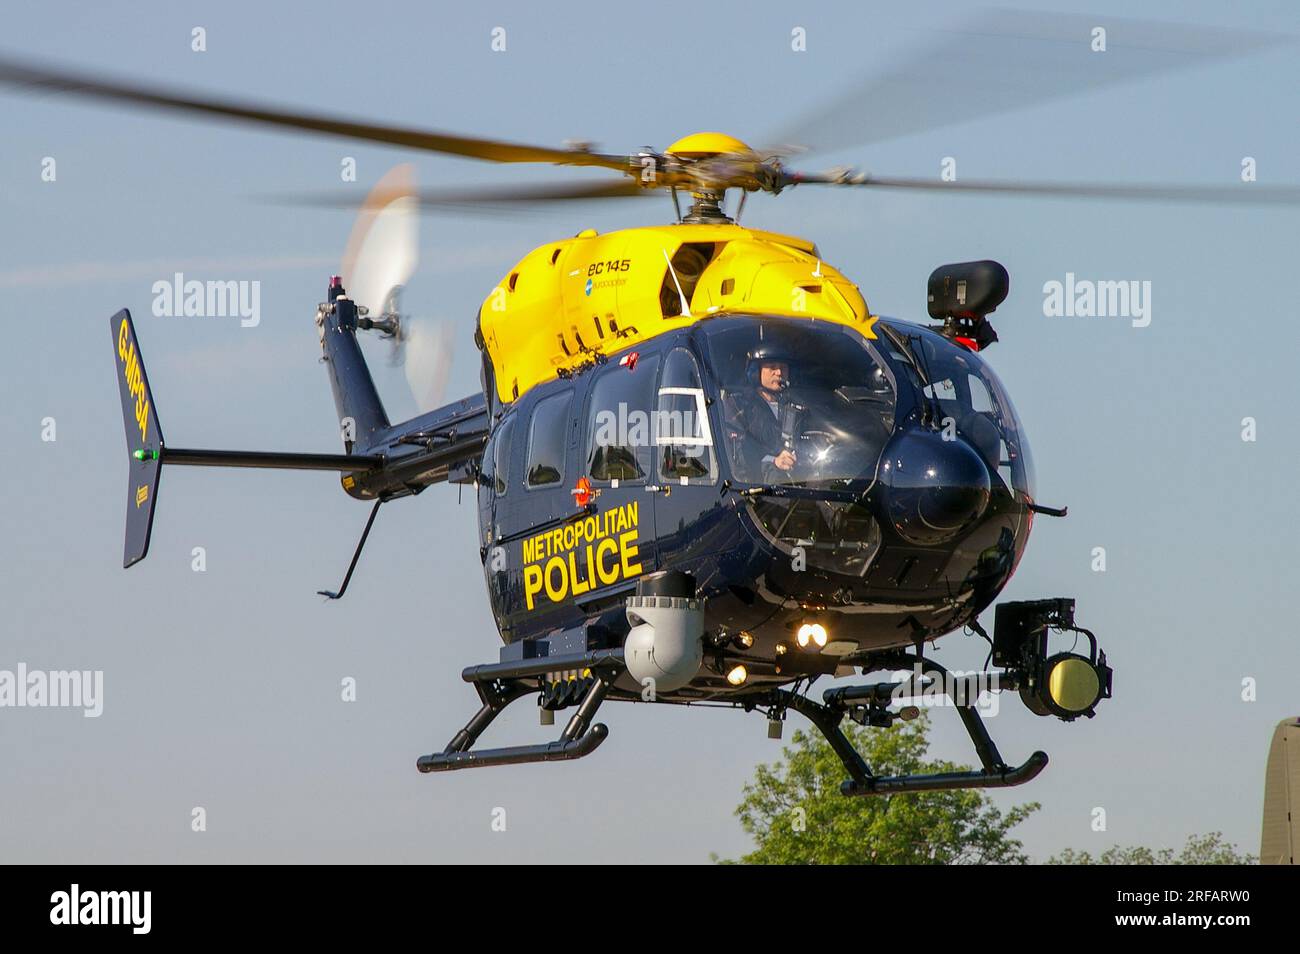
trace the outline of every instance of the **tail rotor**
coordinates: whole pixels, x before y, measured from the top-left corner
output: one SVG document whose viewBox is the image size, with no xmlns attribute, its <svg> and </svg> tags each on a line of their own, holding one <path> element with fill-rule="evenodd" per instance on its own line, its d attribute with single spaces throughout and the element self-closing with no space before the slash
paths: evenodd
<svg viewBox="0 0 1300 954">
<path fill-rule="evenodd" d="M 401 306 L 402 293 L 418 265 L 420 201 L 411 165 L 397 166 L 380 179 L 363 203 L 344 255 L 342 270 L 345 288 L 358 307 L 358 327 L 377 331 L 392 342 L 389 365 L 401 368 L 420 412 L 431 411 L 442 403 L 449 372 L 452 353 L 452 329 L 447 323 L 403 313 Z"/>
</svg>

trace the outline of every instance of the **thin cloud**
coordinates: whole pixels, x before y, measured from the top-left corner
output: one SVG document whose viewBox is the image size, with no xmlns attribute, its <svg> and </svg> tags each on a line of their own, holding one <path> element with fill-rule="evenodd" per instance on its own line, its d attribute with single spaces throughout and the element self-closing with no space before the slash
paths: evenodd
<svg viewBox="0 0 1300 954">
<path fill-rule="evenodd" d="M 85 262 L 23 267 L 0 273 L 0 288 L 59 286 L 89 282 L 168 279 L 175 273 L 231 275 L 309 269 L 338 269 L 339 257 L 335 254 L 268 257 L 165 259 L 129 262 Z M 495 263 L 507 268 L 519 251 L 518 246 L 495 243 L 478 246 L 434 247 L 421 249 L 421 258 L 429 263 L 421 270 L 432 273 L 443 273 L 470 267 Z"/>
</svg>

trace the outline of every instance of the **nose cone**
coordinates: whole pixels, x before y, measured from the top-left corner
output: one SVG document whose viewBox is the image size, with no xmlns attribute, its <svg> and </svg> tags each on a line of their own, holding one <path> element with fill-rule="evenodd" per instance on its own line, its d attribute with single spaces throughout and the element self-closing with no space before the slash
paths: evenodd
<svg viewBox="0 0 1300 954">
<path fill-rule="evenodd" d="M 937 545 L 955 540 L 977 522 L 987 509 L 991 493 L 991 480 L 987 468 L 978 453 L 960 438 L 945 440 L 940 432 L 919 429 L 901 432 L 888 444 L 881 465 L 881 478 L 885 486 L 884 501 L 889 520 L 901 538 L 918 545 Z"/>
</svg>

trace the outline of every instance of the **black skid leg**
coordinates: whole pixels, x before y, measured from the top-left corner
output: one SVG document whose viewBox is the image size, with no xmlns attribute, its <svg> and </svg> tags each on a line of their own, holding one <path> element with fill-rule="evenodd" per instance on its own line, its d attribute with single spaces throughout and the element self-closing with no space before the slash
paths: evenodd
<svg viewBox="0 0 1300 954">
<path fill-rule="evenodd" d="M 593 752 L 609 735 L 605 724 L 590 724 L 615 678 L 614 670 L 622 657 L 603 651 L 571 659 L 560 657 L 509 664 L 475 667 L 465 670 L 462 677 L 475 684 L 483 703 L 479 711 L 453 738 L 442 752 L 420 757 L 416 766 L 422 773 L 488 766 L 578 759 Z M 516 699 L 536 691 L 535 687 L 519 678 L 578 667 L 593 669 L 593 681 L 558 740 L 554 742 L 473 751 L 472 746 L 490 723 Z"/>
<path fill-rule="evenodd" d="M 844 708 L 834 708 L 820 704 L 804 696 L 777 688 L 768 694 L 768 704 L 781 708 L 790 708 L 803 715 L 818 728 L 849 771 L 853 784 L 868 784 L 873 777 L 867 764 L 839 727 L 845 713 Z"/>
<path fill-rule="evenodd" d="M 1047 754 L 1037 750 L 1021 765 L 1012 767 L 1005 764 L 974 705 L 970 703 L 971 693 L 965 695 L 966 702 L 962 705 L 950 695 L 983 767 L 974 771 L 879 777 L 874 774 L 839 726 L 853 704 L 886 705 L 896 687 L 892 682 L 865 686 L 843 687 L 826 690 L 823 705 L 784 690 L 775 690 L 767 694 L 768 704 L 793 709 L 808 718 L 822 733 L 848 770 L 850 777 L 840 788 L 845 797 L 939 790 L 1010 787 L 1026 783 L 1036 777 L 1048 764 Z M 943 678 L 950 674 L 937 663 L 910 653 L 901 653 L 881 661 L 881 667 L 899 664 L 899 668 L 909 668 L 909 664 L 920 663 L 926 673 L 932 672 Z"/>
<path fill-rule="evenodd" d="M 449 743 L 444 751 L 449 752 L 460 752 L 468 750 L 481 734 L 510 703 L 529 692 L 528 687 L 517 683 L 502 687 L 487 683 L 478 683 L 476 687 L 483 702 L 482 706 L 465 727 L 457 733 Z"/>
</svg>

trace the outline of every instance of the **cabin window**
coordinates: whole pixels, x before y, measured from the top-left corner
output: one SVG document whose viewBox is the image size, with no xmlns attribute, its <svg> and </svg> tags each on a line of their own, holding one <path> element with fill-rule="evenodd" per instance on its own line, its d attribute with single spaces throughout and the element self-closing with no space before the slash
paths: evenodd
<svg viewBox="0 0 1300 954">
<path fill-rule="evenodd" d="M 716 479 L 716 466 L 706 401 L 697 364 L 691 353 L 683 348 L 676 348 L 666 356 L 659 386 L 654 429 L 661 478 L 688 482 L 693 479 L 708 482 Z"/>
<path fill-rule="evenodd" d="M 634 361 L 627 357 L 619 364 L 610 363 L 594 380 L 588 405 L 588 430 L 586 446 L 587 473 L 594 482 L 624 482 L 644 480 L 653 466 L 652 444 L 654 432 L 651 426 L 654 406 L 654 384 L 658 366 L 658 355 L 638 355 Z"/>
<path fill-rule="evenodd" d="M 569 427 L 571 420 L 572 390 L 545 398 L 538 402 L 533 409 L 529 433 L 526 469 L 526 485 L 531 488 L 556 484 L 564 480 L 564 459 Z"/>
</svg>

